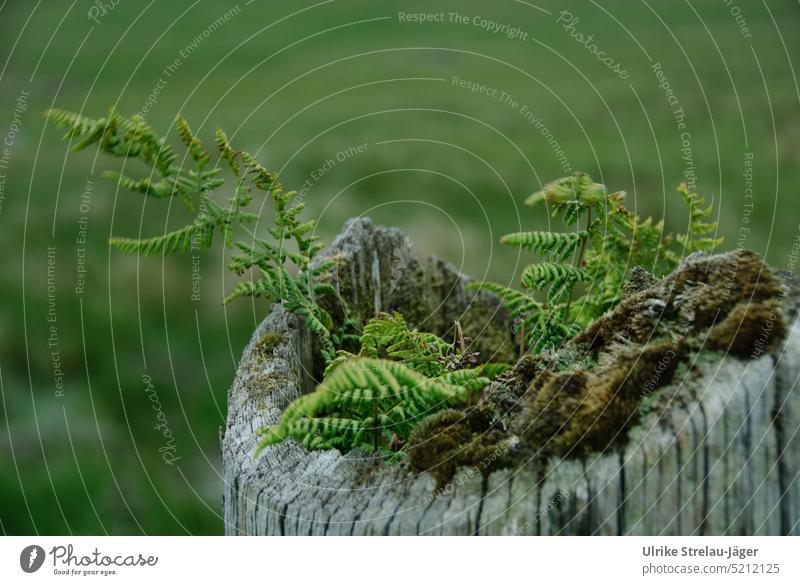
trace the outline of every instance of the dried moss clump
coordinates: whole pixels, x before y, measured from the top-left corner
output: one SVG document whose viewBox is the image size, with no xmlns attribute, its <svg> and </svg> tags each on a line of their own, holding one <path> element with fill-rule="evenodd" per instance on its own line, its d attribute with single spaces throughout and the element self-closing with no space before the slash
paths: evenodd
<svg viewBox="0 0 800 585">
<path fill-rule="evenodd" d="M 638 422 L 639 401 L 659 388 L 670 383 L 679 364 L 685 359 L 686 349 L 683 342 L 658 341 L 644 346 L 620 347 L 613 361 L 588 370 L 579 370 L 556 373 L 547 371 L 531 383 L 521 415 L 515 421 L 518 430 L 535 454 L 543 457 L 554 455 L 561 457 L 581 456 L 606 450 L 625 441 L 629 429 Z"/>
<path fill-rule="evenodd" d="M 755 358 L 766 352 L 772 351 L 786 334 L 786 327 L 779 302 L 775 300 L 766 301 L 749 304 L 743 302 L 736 305 L 724 319 L 710 329 L 707 339 L 707 347 L 722 351 L 744 358 Z"/>
<path fill-rule="evenodd" d="M 450 480 L 458 465 L 473 465 L 484 471 L 550 457 L 582 457 L 624 447 L 630 430 L 639 422 L 643 405 L 660 399 L 660 389 L 672 383 L 678 369 L 700 350 L 724 351 L 745 359 L 755 358 L 775 348 L 787 333 L 782 308 L 780 283 L 756 254 L 741 250 L 717 256 L 695 255 L 685 260 L 678 270 L 661 281 L 655 281 L 644 271 L 637 271 L 623 301 L 556 352 L 520 358 L 513 370 L 503 375 L 484 391 L 480 403 L 462 412 L 450 410 L 425 420 L 412 435 L 409 446 L 411 467 L 416 471 L 432 471 L 440 483 Z M 670 404 L 674 397 L 663 396 Z"/>
<path fill-rule="evenodd" d="M 774 348 L 785 335 L 785 323 L 778 297 L 781 292 L 780 284 L 758 255 L 748 251 L 739 250 L 727 254 L 713 256 L 695 255 L 687 259 L 676 272 L 644 290 L 640 284 L 648 280 L 643 273 L 629 289 L 631 293 L 615 310 L 598 319 L 558 353 L 575 356 L 582 350 L 588 353 L 590 367 L 559 372 L 550 367 L 532 378 L 523 399 L 524 407 L 513 424 L 531 450 L 544 456 L 581 456 L 623 446 L 629 430 L 638 423 L 640 403 L 671 382 L 676 370 L 694 352 L 706 349 L 724 351 L 745 359 L 754 358 Z"/>
</svg>

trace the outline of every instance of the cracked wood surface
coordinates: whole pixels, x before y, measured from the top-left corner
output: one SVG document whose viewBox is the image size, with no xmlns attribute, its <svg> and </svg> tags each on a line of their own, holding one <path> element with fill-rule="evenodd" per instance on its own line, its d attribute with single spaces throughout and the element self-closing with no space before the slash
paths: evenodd
<svg viewBox="0 0 800 585">
<path fill-rule="evenodd" d="M 681 386 L 668 416 L 647 415 L 632 432 L 625 452 L 602 454 L 583 460 L 551 460 L 545 472 L 524 468 L 499 470 L 485 477 L 475 468 L 461 468 L 450 484 L 438 490 L 430 474 L 413 475 L 400 465 L 387 465 L 365 452 L 307 451 L 292 440 L 268 448 L 255 460 L 256 429 L 275 423 L 289 401 L 313 388 L 313 339 L 294 316 L 275 306 L 254 334 L 244 353 L 228 399 L 228 421 L 221 446 L 225 475 L 223 507 L 226 534 L 316 535 L 401 534 L 800 534 L 800 447 L 797 382 L 800 371 L 800 324 L 795 320 L 780 351 L 746 362 L 732 357 L 697 363 L 693 377 L 674 382 Z M 510 335 L 505 315 L 491 296 L 467 293 L 456 269 L 434 259 L 424 271 L 414 258 L 407 240 L 399 231 L 376 227 L 364 219 L 352 222 L 327 252 L 344 258 L 335 279 L 348 303 L 367 298 L 369 310 L 404 309 L 412 299 L 419 314 L 437 332 L 446 333 L 448 324 L 468 310 L 489 316 L 481 327 Z M 278 333 L 281 341 L 265 356 L 258 342 L 265 333 Z"/>
</svg>

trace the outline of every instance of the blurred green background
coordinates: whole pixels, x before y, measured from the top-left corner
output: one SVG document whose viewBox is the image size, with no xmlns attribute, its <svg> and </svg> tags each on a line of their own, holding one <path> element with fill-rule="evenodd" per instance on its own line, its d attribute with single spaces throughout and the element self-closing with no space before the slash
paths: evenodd
<svg viewBox="0 0 800 585">
<path fill-rule="evenodd" d="M 189 219 L 177 208 L 118 192 L 98 174 L 119 164 L 86 151 L 73 155 L 39 113 L 54 106 L 100 115 L 111 105 L 128 114 L 145 110 L 149 121 L 173 138 L 172 119 L 180 111 L 206 139 L 221 125 L 239 146 L 255 151 L 267 166 L 281 171 L 285 185 L 306 188 L 310 216 L 320 216 L 322 237 L 329 242 L 348 217 L 364 214 L 407 231 L 421 256 L 436 253 L 474 275 L 512 281 L 522 259 L 495 244 L 502 233 L 547 222 L 520 202 L 542 182 L 582 169 L 613 188 L 628 190 L 630 203 L 643 215 L 664 216 L 669 227 L 679 230 L 687 220 L 673 188 L 690 171 L 699 190 L 715 203 L 727 247 L 742 245 L 766 255 L 774 266 L 785 269 L 800 220 L 800 107 L 795 62 L 800 54 L 800 6 L 795 0 L 674 2 L 607 0 L 596 2 L 293 2 L 107 2 L 37 3 L 8 0 L 0 4 L 0 129 L 7 145 L 0 145 L 0 229 L 3 251 L 0 317 L 1 426 L 0 530 L 6 533 L 222 533 L 219 433 L 225 423 L 226 393 L 243 347 L 268 306 L 243 302 L 223 308 L 219 301 L 231 285 L 219 247 L 202 259 L 200 300 L 192 300 L 192 257 L 140 260 L 107 249 L 108 235 L 155 234 Z M 686 116 L 682 130 L 653 67 L 658 62 Z M 625 80 L 610 70 L 588 47 L 594 44 L 629 74 Z M 399 13 L 444 13 L 445 22 L 413 23 Z M 452 83 L 454 77 L 498 90 L 489 96 Z M 85 248 L 86 291 L 76 294 L 77 269 Z M 173 465 L 163 461 L 164 424 L 172 434 Z M 492 22 L 520 28 L 516 39 L 492 30 Z M 362 144 L 367 146 L 354 156 L 338 155 Z M 541 121 L 538 127 L 523 114 L 527 109 Z M 464 23 L 450 22 L 451 11 L 465 17 Z"/>
</svg>

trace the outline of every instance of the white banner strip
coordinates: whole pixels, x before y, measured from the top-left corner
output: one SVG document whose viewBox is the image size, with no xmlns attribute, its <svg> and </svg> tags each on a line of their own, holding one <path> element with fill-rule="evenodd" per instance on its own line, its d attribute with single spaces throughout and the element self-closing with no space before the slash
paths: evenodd
<svg viewBox="0 0 800 585">
<path fill-rule="evenodd" d="M 31 537 L 7 537 L 0 539 L 0 582 L 5 584 L 58 582 L 163 583 L 199 578 L 201 583 L 287 583 L 364 584 L 455 583 L 459 584 L 573 582 L 579 579 L 620 583 L 647 581 L 671 582 L 680 577 L 706 583 L 800 583 L 797 537 L 624 537 L 542 537 L 492 538 L 446 537 L 342 538 L 150 537 Z"/>
</svg>

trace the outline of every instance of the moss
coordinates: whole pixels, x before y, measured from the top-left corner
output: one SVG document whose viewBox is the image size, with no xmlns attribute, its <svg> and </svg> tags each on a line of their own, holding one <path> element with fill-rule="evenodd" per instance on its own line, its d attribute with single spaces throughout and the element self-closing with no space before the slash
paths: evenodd
<svg viewBox="0 0 800 585">
<path fill-rule="evenodd" d="M 484 400 L 477 407 L 464 411 L 452 409 L 445 410 L 425 418 L 411 433 L 407 449 L 411 468 L 415 473 L 430 472 L 437 480 L 437 489 L 448 483 L 453 477 L 459 466 L 471 466 L 486 474 L 496 469 L 512 465 L 514 449 L 518 441 L 504 430 L 496 426 L 495 405 L 489 400 Z"/>
<path fill-rule="evenodd" d="M 271 332 L 263 335 L 256 343 L 256 347 L 261 356 L 266 357 L 272 357 L 275 348 L 282 341 L 282 337 L 279 333 Z"/>
<path fill-rule="evenodd" d="M 624 285 L 623 290 L 623 297 L 629 297 L 637 293 L 656 285 L 658 281 L 657 277 L 642 267 L 637 265 L 631 269 L 630 275 Z"/>
<path fill-rule="evenodd" d="M 515 428 L 532 448 L 543 457 L 554 455 L 562 457 L 582 456 L 623 445 L 629 429 L 637 423 L 640 402 L 657 389 L 671 382 L 676 368 L 686 357 L 686 342 L 661 340 L 642 347 L 633 346 L 618 351 L 609 367 L 559 372 L 547 370 L 531 382 L 521 414 L 515 422 Z"/>
<path fill-rule="evenodd" d="M 512 370 L 505 376 L 505 385 L 517 396 L 523 396 L 528 390 L 532 381 L 543 372 L 553 367 L 553 359 L 548 355 L 538 354 L 540 355 L 526 355 L 521 357 Z"/>
<path fill-rule="evenodd" d="M 713 326 L 709 331 L 707 339 L 708 348 L 724 351 L 745 358 L 754 358 L 773 350 L 779 341 L 784 338 L 786 331 L 785 324 L 779 301 L 770 300 L 754 303 L 740 303 L 719 323 Z"/>
<path fill-rule="evenodd" d="M 691 258 L 666 279 L 656 282 L 643 271 L 626 291 L 627 295 L 617 308 L 597 320 L 557 352 L 520 358 L 513 369 L 485 390 L 479 402 L 467 412 L 449 411 L 426 419 L 411 436 L 411 466 L 416 471 L 432 471 L 440 485 L 450 480 L 459 465 L 472 465 L 486 473 L 500 467 L 514 466 L 537 455 L 539 463 L 550 457 L 575 458 L 624 448 L 631 429 L 638 425 L 644 413 L 672 408 L 675 404 L 692 399 L 682 386 L 671 386 L 677 372 L 693 377 L 688 361 L 718 360 L 727 352 L 746 359 L 771 350 L 785 334 L 786 327 L 779 300 L 780 285 L 758 256 L 743 250 L 724 255 Z M 515 448 L 516 436 L 522 440 Z"/>
<path fill-rule="evenodd" d="M 694 257 L 666 279 L 648 288 L 633 285 L 616 309 L 592 323 L 543 367 L 541 361 L 526 360 L 515 367 L 518 382 L 522 373 L 530 380 L 519 416 L 512 424 L 530 447 L 545 456 L 554 455 L 562 457 L 582 456 L 624 446 L 629 430 L 638 423 L 643 404 L 653 403 L 659 389 L 669 384 L 692 350 L 711 349 L 750 359 L 772 349 L 785 334 L 785 323 L 777 299 L 781 286 L 757 254 L 741 250 L 726 255 Z M 650 282 L 643 274 L 641 283 Z"/>
<path fill-rule="evenodd" d="M 641 400 L 649 394 L 672 382 L 677 367 L 686 357 L 685 343 L 681 341 L 675 342 L 663 340 L 654 342 L 643 347 L 637 347 L 620 354 L 614 367 L 594 383 L 589 385 L 585 399 L 555 446 L 564 454 L 573 449 L 580 455 L 607 450 L 625 444 L 628 430 L 638 423 L 638 407 Z"/>
<path fill-rule="evenodd" d="M 520 416 L 515 421 L 515 429 L 537 453 L 543 456 L 561 451 L 560 447 L 554 444 L 566 430 L 576 412 L 585 398 L 591 377 L 586 371 L 560 372 L 545 371 L 535 378 L 530 384 Z"/>
<path fill-rule="evenodd" d="M 582 345 L 595 354 L 622 340 L 634 343 L 645 343 L 655 335 L 657 327 L 664 318 L 669 316 L 665 292 L 658 288 L 639 292 L 623 300 L 614 311 L 610 312 L 596 320 L 574 338 L 573 343 Z"/>
<path fill-rule="evenodd" d="M 459 451 L 470 442 L 472 434 L 464 418 L 464 413 L 455 410 L 449 409 L 430 416 L 422 420 L 410 434 L 407 449 L 411 469 L 418 473 L 429 472 L 437 479 L 437 488 L 445 484 L 452 478 L 459 463 Z"/>
<path fill-rule="evenodd" d="M 707 333 L 708 328 L 724 319 L 740 303 L 756 303 L 777 297 L 780 293 L 780 283 L 757 254 L 744 250 L 738 250 L 724 255 L 694 257 L 683 264 L 681 268 L 654 286 L 634 293 L 623 300 L 615 310 L 598 319 L 576 336 L 575 343 L 579 343 L 596 353 L 603 351 L 622 338 L 627 342 L 644 344 L 656 338 L 663 338 L 671 335 L 688 336 Z"/>
<path fill-rule="evenodd" d="M 494 470 L 511 466 L 514 460 L 514 449 L 518 443 L 517 439 L 500 429 L 494 428 L 487 431 L 474 434 L 471 440 L 462 451 L 460 459 L 462 464 L 474 467 L 486 476 Z"/>
</svg>

